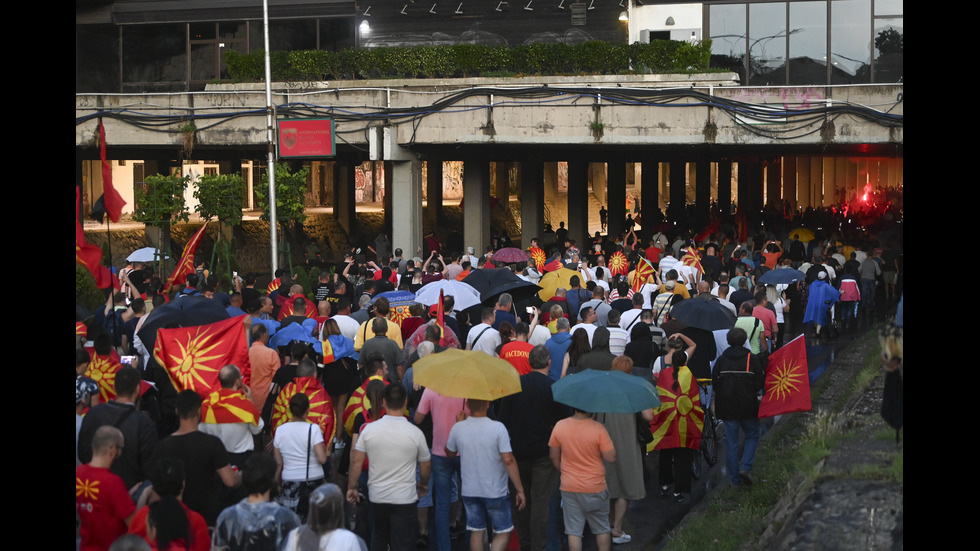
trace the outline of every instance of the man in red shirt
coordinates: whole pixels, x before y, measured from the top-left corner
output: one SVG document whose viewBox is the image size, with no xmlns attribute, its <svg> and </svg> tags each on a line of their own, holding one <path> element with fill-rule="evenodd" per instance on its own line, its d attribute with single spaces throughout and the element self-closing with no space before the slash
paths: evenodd
<svg viewBox="0 0 980 551">
<path fill-rule="evenodd" d="M 756 304 L 751 315 L 761 321 L 765 330 L 765 337 L 768 341 L 769 345 L 768 349 L 772 351 L 772 345 L 778 332 L 778 327 L 775 315 L 767 306 L 768 300 L 765 290 L 756 292 L 755 299 Z"/>
<path fill-rule="evenodd" d="M 93 457 L 90 463 L 76 466 L 76 511 L 80 521 L 81 551 L 97 551 L 107 550 L 114 540 L 125 533 L 135 511 L 135 506 L 121 478 L 109 471 L 114 460 L 121 454 L 124 444 L 123 434 L 119 429 L 106 425 L 96 430 L 92 440 Z"/>
<path fill-rule="evenodd" d="M 529 337 L 530 329 L 527 323 L 521 322 L 517 322 L 515 329 L 515 333 L 516 339 L 506 344 L 501 348 L 500 357 L 513 365 L 520 375 L 525 375 L 531 372 L 532 368 L 529 362 L 529 353 L 535 347 L 527 342 Z M 535 320 L 537 317 L 537 313 L 535 313 Z"/>
</svg>

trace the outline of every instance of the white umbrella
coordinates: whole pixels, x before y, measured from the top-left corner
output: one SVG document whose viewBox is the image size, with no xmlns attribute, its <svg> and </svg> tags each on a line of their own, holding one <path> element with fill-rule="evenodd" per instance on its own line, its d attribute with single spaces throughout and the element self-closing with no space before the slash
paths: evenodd
<svg viewBox="0 0 980 551">
<path fill-rule="evenodd" d="M 422 286 L 416 294 L 415 302 L 430 306 L 438 302 L 440 290 L 442 289 L 444 296 L 454 296 L 454 311 L 461 311 L 473 306 L 481 303 L 479 292 L 470 285 L 461 281 L 441 279 Z"/>
<path fill-rule="evenodd" d="M 126 260 L 130 262 L 152 262 L 159 259 L 167 259 L 170 257 L 153 247 L 145 247 L 135 251 L 128 256 Z"/>
</svg>

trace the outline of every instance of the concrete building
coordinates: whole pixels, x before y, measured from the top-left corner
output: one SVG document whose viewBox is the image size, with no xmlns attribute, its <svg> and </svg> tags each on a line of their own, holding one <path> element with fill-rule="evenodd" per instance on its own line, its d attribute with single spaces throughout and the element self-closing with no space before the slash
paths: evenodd
<svg viewBox="0 0 980 551">
<path fill-rule="evenodd" d="M 397 248 L 416 250 L 424 227 L 440 231 L 441 199 L 463 196 L 465 242 L 481 248 L 490 238 L 489 204 L 494 200 L 520 199 L 524 239 L 540 234 L 545 223 L 565 222 L 581 243 L 600 205 L 608 206 L 611 234 L 621 229 L 627 211 L 648 213 L 671 206 L 676 218 L 695 227 L 706 222 L 710 202 L 726 205 L 734 199 L 751 210 L 779 200 L 798 208 L 858 198 L 867 190 L 903 186 L 902 2 L 878 0 L 643 2 L 639 0 L 574 2 L 585 19 L 572 19 L 570 1 L 455 1 L 453 6 L 384 0 L 359 2 L 270 1 L 272 50 L 329 49 L 471 42 L 515 44 L 537 41 L 712 39 L 712 66 L 732 71 L 706 74 L 502 78 L 276 84 L 273 101 L 279 118 L 332 117 L 339 137 L 336 158 L 305 161 L 312 168 L 307 197 L 308 206 L 330 206 L 348 232 L 357 233 L 353 215 L 358 202 L 385 202 Z M 76 182 L 92 201 L 102 190 L 93 136 L 98 115 L 105 118 L 116 186 L 130 197 L 145 175 L 180 168 L 184 174 L 241 171 L 253 190 L 265 165 L 265 99 L 260 85 L 207 84 L 227 74 L 220 53 L 228 47 L 244 53 L 261 47 L 260 1 L 80 1 L 76 10 Z M 193 152 L 183 152 L 178 123 L 191 117 L 198 122 Z M 683 204 L 695 204 L 691 221 Z"/>
</svg>

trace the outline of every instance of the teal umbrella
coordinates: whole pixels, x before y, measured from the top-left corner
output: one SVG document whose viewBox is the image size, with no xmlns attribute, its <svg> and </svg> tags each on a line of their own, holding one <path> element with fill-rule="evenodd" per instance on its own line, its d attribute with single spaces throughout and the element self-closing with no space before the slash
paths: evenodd
<svg viewBox="0 0 980 551">
<path fill-rule="evenodd" d="M 641 377 L 632 376 L 620 371 L 602 371 L 587 369 L 581 372 L 568 375 L 553 384 L 552 389 L 554 400 L 586 412 L 623 413 L 633 413 L 644 410 L 659 407 L 661 403 L 655 386 Z"/>
</svg>

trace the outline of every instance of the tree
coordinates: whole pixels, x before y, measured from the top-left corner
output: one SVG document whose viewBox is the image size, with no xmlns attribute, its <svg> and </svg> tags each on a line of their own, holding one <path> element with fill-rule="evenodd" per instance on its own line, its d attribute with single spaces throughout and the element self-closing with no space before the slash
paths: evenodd
<svg viewBox="0 0 980 551">
<path fill-rule="evenodd" d="M 275 163 L 277 221 L 293 221 L 301 224 L 305 219 L 305 197 L 309 172 L 307 167 L 293 173 L 287 163 Z M 260 219 L 268 221 L 270 217 L 270 212 L 268 194 L 268 173 L 262 177 L 263 186 L 256 191 L 263 213 Z"/>
<path fill-rule="evenodd" d="M 147 236 L 151 244 L 163 251 L 170 251 L 170 226 L 172 222 L 181 220 L 185 222 L 189 220 L 189 211 L 186 205 L 184 194 L 188 186 L 190 180 L 189 176 L 182 177 L 175 174 L 166 176 L 157 174 L 145 178 L 143 187 L 137 187 L 135 194 L 135 205 L 133 220 L 145 223 Z"/>
<path fill-rule="evenodd" d="M 199 202 L 195 209 L 204 219 L 210 220 L 217 217 L 219 222 L 219 232 L 220 240 L 215 249 L 215 253 L 221 252 L 222 259 L 226 268 L 230 273 L 234 268 L 231 248 L 232 238 L 232 228 L 241 224 L 244 204 L 245 185 L 244 180 L 240 174 L 206 174 L 199 178 L 193 195 Z M 218 271 L 217 266 L 213 266 L 214 272 Z"/>
</svg>

